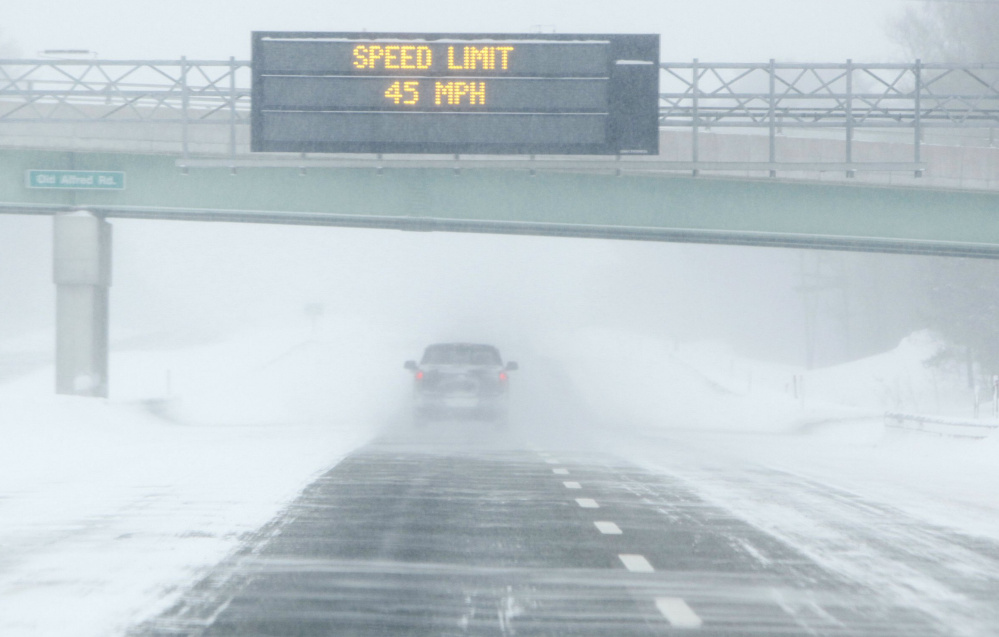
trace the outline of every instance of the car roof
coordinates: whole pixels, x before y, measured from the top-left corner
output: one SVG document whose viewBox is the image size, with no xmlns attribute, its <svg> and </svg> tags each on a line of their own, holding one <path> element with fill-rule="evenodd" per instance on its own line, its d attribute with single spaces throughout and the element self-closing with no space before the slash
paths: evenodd
<svg viewBox="0 0 999 637">
<path fill-rule="evenodd" d="M 495 346 L 487 344 L 459 342 L 445 342 L 441 343 L 436 343 L 427 346 L 427 349 L 439 347 L 461 347 L 498 349 Z"/>
<path fill-rule="evenodd" d="M 486 357 L 494 360 L 489 364 L 501 364 L 502 358 L 498 349 L 494 346 L 486 344 L 455 342 L 450 343 L 437 343 L 427 346 L 423 354 L 422 361 L 429 363 L 428 359 L 436 359 L 441 357 L 448 358 L 456 357 L 461 358 L 470 356 L 481 357 Z M 440 364 L 444 361 L 436 361 Z"/>
</svg>

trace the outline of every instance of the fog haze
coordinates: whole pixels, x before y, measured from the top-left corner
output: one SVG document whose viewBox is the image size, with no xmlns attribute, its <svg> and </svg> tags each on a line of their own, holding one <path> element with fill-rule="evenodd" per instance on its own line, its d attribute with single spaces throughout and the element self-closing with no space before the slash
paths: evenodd
<svg viewBox="0 0 999 637">
<path fill-rule="evenodd" d="M 610 3 L 512 0 L 501 2 L 464 1 L 340 3 L 300 0 L 281 3 L 177 0 L 166 3 L 137 3 L 124 0 L 104 0 L 82 4 L 65 0 L 42 3 L 16 2 L 13 12 L 6 12 L 2 31 L 13 40 L 25 57 L 46 49 L 88 49 L 108 58 L 135 59 L 163 58 L 220 59 L 249 57 L 250 31 L 261 30 L 536 32 L 644 32 L 661 33 L 663 60 L 764 61 L 770 58 L 798 61 L 868 60 L 885 61 L 897 59 L 902 51 L 885 37 L 886 21 L 908 3 L 897 0 L 771 0 L 751 3 L 734 0 L 699 0 L 695 2 L 631 0 Z"/>
<path fill-rule="evenodd" d="M 748 355 L 797 363 L 804 361 L 803 305 L 800 293 L 800 252 L 793 250 L 594 240 L 257 225 L 115 220 L 114 279 L 112 290 L 112 337 L 119 340 L 136 334 L 169 332 L 208 335 L 261 324 L 296 323 L 307 329 L 306 305 L 322 305 L 325 321 L 348 316 L 398 333 L 504 342 L 528 339 L 534 334 L 591 327 L 631 330 L 677 341 L 720 340 Z M 8 309 L 0 324 L 5 336 L 52 331 L 54 287 L 51 283 L 50 218 L 0 217 L 3 228 L 3 293 Z"/>
<path fill-rule="evenodd" d="M 222 330 L 262 321 L 303 320 L 305 306 L 321 304 L 327 317 L 348 314 L 400 330 L 491 339 L 523 335 L 533 328 L 565 328 L 600 325 L 631 329 L 681 341 L 721 339 L 748 355 L 801 363 L 805 358 L 801 257 L 796 251 L 749 248 L 287 227 L 115 221 L 112 335 L 139 331 Z M 25 57 L 49 48 L 84 48 L 106 58 L 248 58 L 251 30 L 315 30 L 660 32 L 663 59 L 763 61 L 771 57 L 787 60 L 897 60 L 900 49 L 885 36 L 885 24 L 905 4 L 892 0 L 878 2 L 807 0 L 748 3 L 730 1 L 579 3 L 549 2 L 384 2 L 368 4 L 217 2 L 207 5 L 186 0 L 156 4 L 109 1 L 79 4 L 59 0 L 49 3 L 19 3 L 5 18 L 2 35 Z M 4 336 L 52 330 L 54 290 L 50 282 L 50 220 L 2 217 L 0 285 L 5 308 L 0 324 Z M 838 345 L 828 345 L 827 362 L 848 357 Z"/>
<path fill-rule="evenodd" d="M 936 635 L 995 636 L 999 621 L 999 327 L 999 260 L 654 242 L 213 222 L 112 219 L 109 362 L 104 359 L 104 290 L 82 283 L 98 258 L 81 258 L 60 234 L 60 305 L 62 343 L 57 377 L 52 217 L 0 213 L 0 636 L 516 634 Z M 151 121 L 173 106 L 234 126 L 237 109 L 189 107 L 189 91 L 162 83 L 166 101 L 137 107 L 142 124 L 96 123 L 136 105 L 141 72 L 125 65 L 73 65 L 87 72 L 44 94 L 30 76 L 6 82 L 0 130 L 12 143 L 3 189 L 19 202 L 168 205 L 475 219 L 476 205 L 492 219 L 583 221 L 565 202 L 579 201 L 593 227 L 665 226 L 664 220 L 629 221 L 630 205 L 659 209 L 683 228 L 698 228 L 699 192 L 736 184 L 716 200 L 729 240 L 776 241 L 783 222 L 770 223 L 765 205 L 798 201 L 811 229 L 864 250 L 894 222 L 942 231 L 938 221 L 985 225 L 998 178 L 994 139 L 952 155 L 976 194 L 901 208 L 953 183 L 933 173 L 936 138 L 925 140 L 926 177 L 906 163 L 875 182 L 838 165 L 834 183 L 753 166 L 776 195 L 726 172 L 656 174 L 642 164 L 576 168 L 531 163 L 512 171 L 594 170 L 550 191 L 539 175 L 535 198 L 514 178 L 476 190 L 479 164 L 442 162 L 410 172 L 408 193 L 393 182 L 400 163 L 329 169 L 314 153 L 298 171 L 207 152 L 209 127 Z M 712 0 L 339 2 L 13 1 L 0 20 L 0 55 L 31 58 L 49 49 L 86 49 L 78 58 L 166 61 L 160 68 L 202 70 L 176 61 L 247 59 L 253 30 L 452 32 L 659 33 L 664 62 L 895 62 L 907 59 L 887 27 L 912 0 Z M 807 129 L 792 131 L 770 97 L 771 153 L 799 142 L 808 161 L 839 162 L 852 130 L 830 128 L 807 92 Z M 130 171 L 126 193 L 30 192 L 30 175 L 46 165 Z M 882 80 L 867 70 L 828 65 L 814 76 L 851 127 L 862 120 L 832 88 L 846 76 L 855 104 L 883 107 L 863 93 Z M 910 19 L 906 51 L 932 50 L 933 17 L 980 0 L 940 0 Z M 22 135 L 6 114 L 57 105 L 72 82 L 69 104 L 93 120 L 77 126 L 56 112 Z M 937 235 L 929 247 L 986 251 L 995 238 L 985 231 L 979 243 Z M 182 141 L 153 161 L 119 160 L 109 153 L 154 153 L 173 127 Z M 990 34 L 976 14 L 957 12 L 951 33 Z M 702 150 L 719 144 L 725 121 L 709 130 L 695 105 Z M 766 129 L 751 143 L 732 143 L 754 161 L 766 157 Z M 890 106 L 870 116 L 901 125 L 918 109 Z M 663 137 L 663 161 L 690 139 L 678 128 Z M 913 129 L 898 128 L 888 145 L 908 151 Z M 130 74 L 130 89 L 116 94 L 108 68 Z M 885 83 L 887 94 L 904 88 L 916 66 Z M 610 106 L 606 118 L 606 137 L 625 138 Z M 67 66 L 20 62 L 0 69 L 36 67 L 57 74 Z M 759 65 L 755 88 L 764 91 L 776 78 Z M 646 56 L 615 63 L 654 72 Z M 850 228 L 819 217 L 846 210 Z M 109 128 L 92 146 L 89 128 Z M 610 81 L 602 94 L 621 101 Z"/>
</svg>

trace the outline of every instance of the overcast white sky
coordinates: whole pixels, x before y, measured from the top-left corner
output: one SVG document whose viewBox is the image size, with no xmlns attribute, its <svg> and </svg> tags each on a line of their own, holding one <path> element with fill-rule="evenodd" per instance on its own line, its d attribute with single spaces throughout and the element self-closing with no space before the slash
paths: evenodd
<svg viewBox="0 0 999 637">
<path fill-rule="evenodd" d="M 562 32 L 654 32 L 662 34 L 663 60 L 760 61 L 772 58 L 790 61 L 884 61 L 901 60 L 901 50 L 886 36 L 886 22 L 916 0 L 622 0 L 571 2 L 564 0 L 352 0 L 266 0 L 6 0 L 0 36 L 13 40 L 23 57 L 49 48 L 78 48 L 96 51 L 101 57 L 122 59 L 187 57 L 203 59 L 248 58 L 251 30 L 534 32 L 540 28 Z"/>
</svg>

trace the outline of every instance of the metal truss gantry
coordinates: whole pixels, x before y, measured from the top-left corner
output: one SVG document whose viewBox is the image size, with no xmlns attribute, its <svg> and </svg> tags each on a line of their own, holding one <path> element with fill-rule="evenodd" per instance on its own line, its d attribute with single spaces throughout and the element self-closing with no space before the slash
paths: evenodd
<svg viewBox="0 0 999 637">
<path fill-rule="evenodd" d="M 778 165 L 777 136 L 788 129 L 834 131 L 846 143 L 842 165 L 862 171 L 866 164 L 854 161 L 854 136 L 860 130 L 911 130 L 912 166 L 919 167 L 924 133 L 928 128 L 967 128 L 990 129 L 999 125 L 999 64 L 925 64 L 920 61 L 905 64 L 837 63 L 703 63 L 696 60 L 685 63 L 662 63 L 660 81 L 660 127 L 666 130 L 691 132 L 690 166 L 697 172 L 701 154 L 699 132 L 726 129 L 764 129 L 769 138 L 769 160 L 760 164 Z M 178 150 L 185 158 L 191 156 L 191 131 L 198 127 L 228 127 L 228 157 L 246 156 L 248 150 L 237 143 L 237 130 L 249 125 L 251 62 L 241 60 L 211 61 L 181 59 L 177 60 L 68 60 L 0 59 L 0 125 L 18 123 L 172 124 L 183 130 Z"/>
</svg>

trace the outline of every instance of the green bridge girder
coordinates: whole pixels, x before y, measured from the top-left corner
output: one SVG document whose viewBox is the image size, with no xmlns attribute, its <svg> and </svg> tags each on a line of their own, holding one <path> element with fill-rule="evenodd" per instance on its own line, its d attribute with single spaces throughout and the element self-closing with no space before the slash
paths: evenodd
<svg viewBox="0 0 999 637">
<path fill-rule="evenodd" d="M 999 258 L 999 193 L 953 191 L 760 179 L 756 180 L 652 174 L 569 172 L 499 168 L 394 168 L 388 160 L 385 168 L 311 168 L 304 174 L 292 163 L 287 167 L 191 168 L 184 175 L 175 156 L 141 154 L 0 150 L 0 213 L 51 214 L 81 208 L 107 218 L 141 218 L 344 226 L 426 231 L 474 232 L 793 247 Z M 125 171 L 128 187 L 122 191 L 73 191 L 28 189 L 23 178 L 27 169 L 56 169 Z"/>
</svg>

